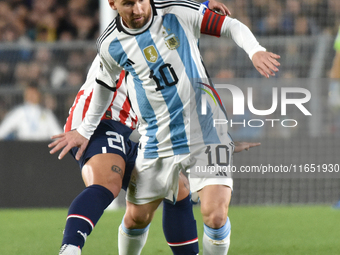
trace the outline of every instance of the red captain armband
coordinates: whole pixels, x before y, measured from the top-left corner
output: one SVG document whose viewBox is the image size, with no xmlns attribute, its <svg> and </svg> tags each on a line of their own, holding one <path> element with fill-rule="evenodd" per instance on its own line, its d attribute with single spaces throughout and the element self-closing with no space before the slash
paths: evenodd
<svg viewBox="0 0 340 255">
<path fill-rule="evenodd" d="M 209 10 L 211 9 L 206 9 L 205 14 L 204 12 L 203 20 L 201 26 L 201 33 L 204 34 L 211 35 L 215 36 L 220 37 L 221 28 L 224 20 L 226 16 L 224 15 L 217 14 L 216 12 Z"/>
</svg>

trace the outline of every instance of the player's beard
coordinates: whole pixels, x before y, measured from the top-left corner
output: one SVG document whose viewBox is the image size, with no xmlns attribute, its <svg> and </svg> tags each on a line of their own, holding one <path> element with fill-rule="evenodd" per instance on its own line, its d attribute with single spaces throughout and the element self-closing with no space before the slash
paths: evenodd
<svg viewBox="0 0 340 255">
<path fill-rule="evenodd" d="M 151 8 L 150 8 L 147 13 L 133 17 L 130 22 L 129 27 L 134 29 L 138 29 L 141 28 L 150 20 L 151 16 Z M 137 20 L 138 19 L 140 20 Z"/>
<path fill-rule="evenodd" d="M 143 16 L 140 16 L 132 19 L 132 21 L 130 23 L 130 27 L 134 29 L 137 29 L 143 27 L 147 22 L 146 18 L 143 14 Z M 141 18 L 140 20 L 136 20 L 139 18 Z"/>
</svg>

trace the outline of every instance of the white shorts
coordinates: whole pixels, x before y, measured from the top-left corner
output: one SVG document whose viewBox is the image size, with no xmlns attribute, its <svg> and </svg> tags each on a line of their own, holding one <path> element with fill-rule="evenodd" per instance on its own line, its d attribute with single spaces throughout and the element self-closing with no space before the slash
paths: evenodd
<svg viewBox="0 0 340 255">
<path fill-rule="evenodd" d="M 234 149 L 234 145 L 231 141 L 222 146 L 221 144 L 215 145 L 211 145 L 203 147 L 192 154 L 195 155 L 195 164 L 187 171 L 189 174 L 189 180 L 192 199 L 195 203 L 198 199 L 198 194 L 196 193 L 206 186 L 211 185 L 222 185 L 230 187 L 233 191 L 232 167 L 233 153 Z"/>
<path fill-rule="evenodd" d="M 190 168 L 190 154 L 183 154 L 163 158 L 147 159 L 137 156 L 134 170 L 133 170 L 128 188 L 126 197 L 128 201 L 134 204 L 145 204 L 161 198 L 165 198 L 175 204 L 177 198 L 179 177 L 180 172 Z M 138 153 L 140 156 L 142 153 Z"/>
<path fill-rule="evenodd" d="M 176 155 L 164 158 L 146 159 L 141 156 L 137 156 L 135 167 L 131 175 L 130 183 L 127 192 L 127 200 L 134 204 L 145 204 L 163 198 L 175 203 L 177 199 L 179 175 L 181 171 L 185 172 L 189 172 L 189 176 L 190 188 L 193 200 L 197 197 L 197 192 L 207 185 L 223 185 L 228 186 L 233 190 L 233 181 L 228 171 L 223 171 L 224 167 L 232 166 L 232 157 L 234 146 L 230 139 L 228 145 L 216 145 L 202 146 L 193 153 L 187 154 Z M 218 166 L 216 172 L 203 171 L 197 172 L 197 170 L 212 164 Z M 137 154 L 142 156 L 142 153 Z"/>
</svg>

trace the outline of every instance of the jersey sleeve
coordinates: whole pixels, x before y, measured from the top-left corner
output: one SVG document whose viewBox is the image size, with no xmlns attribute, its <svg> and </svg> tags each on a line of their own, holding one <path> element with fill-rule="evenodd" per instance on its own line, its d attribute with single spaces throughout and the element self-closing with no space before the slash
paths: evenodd
<svg viewBox="0 0 340 255">
<path fill-rule="evenodd" d="M 266 49 L 259 44 L 259 43 L 253 34 L 248 27 L 236 19 L 231 19 L 233 18 L 226 17 L 221 29 L 221 34 L 225 36 L 231 37 L 239 47 L 241 47 L 248 55 L 251 60 L 254 54 L 259 51 L 266 51 Z"/>
<path fill-rule="evenodd" d="M 201 33 L 219 37 L 222 36 L 231 37 L 235 42 L 238 46 L 245 50 L 251 60 L 255 52 L 267 50 L 261 46 L 249 28 L 239 21 L 235 19 L 217 13 L 208 9 L 205 9 L 203 17 L 201 27 Z"/>
<path fill-rule="evenodd" d="M 113 91 L 115 91 L 115 89 L 116 85 L 119 80 L 120 73 L 124 69 L 117 64 L 113 59 L 108 51 L 109 50 L 105 50 L 105 46 L 101 46 L 103 47 L 100 47 L 100 55 L 99 68 L 97 69 L 96 82 L 101 85 Z"/>
<path fill-rule="evenodd" d="M 89 71 L 87 79 L 88 82 L 93 82 L 93 95 L 90 102 L 89 107 L 83 120 L 77 130 L 81 135 L 90 140 L 90 138 L 99 124 L 102 117 L 108 107 L 111 103 L 113 96 L 113 92 L 115 89 L 115 84 L 117 84 L 112 81 L 112 77 L 108 73 L 101 62 L 102 60 L 97 56 L 94 61 Z M 93 75 L 94 70 L 96 73 L 96 78 L 94 81 L 93 79 L 89 80 Z M 118 77 L 119 80 L 119 74 Z"/>
<path fill-rule="evenodd" d="M 88 110 L 81 124 L 76 130 L 83 136 L 88 139 L 90 138 L 99 124 L 103 115 L 110 104 L 113 96 L 113 91 L 109 90 L 105 87 L 97 83 L 94 86 L 93 95 L 91 100 L 89 106 Z"/>
</svg>

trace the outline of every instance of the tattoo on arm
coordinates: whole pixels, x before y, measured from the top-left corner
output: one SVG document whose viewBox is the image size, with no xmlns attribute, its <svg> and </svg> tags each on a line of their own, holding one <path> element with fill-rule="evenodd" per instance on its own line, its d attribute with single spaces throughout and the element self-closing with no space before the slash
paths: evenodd
<svg viewBox="0 0 340 255">
<path fill-rule="evenodd" d="M 123 172 L 121 168 L 115 165 L 114 164 L 111 168 L 112 171 L 118 173 L 121 177 L 122 179 L 123 177 Z"/>
<path fill-rule="evenodd" d="M 189 183 L 188 182 L 184 182 L 184 187 L 188 190 L 190 190 Z"/>
</svg>

